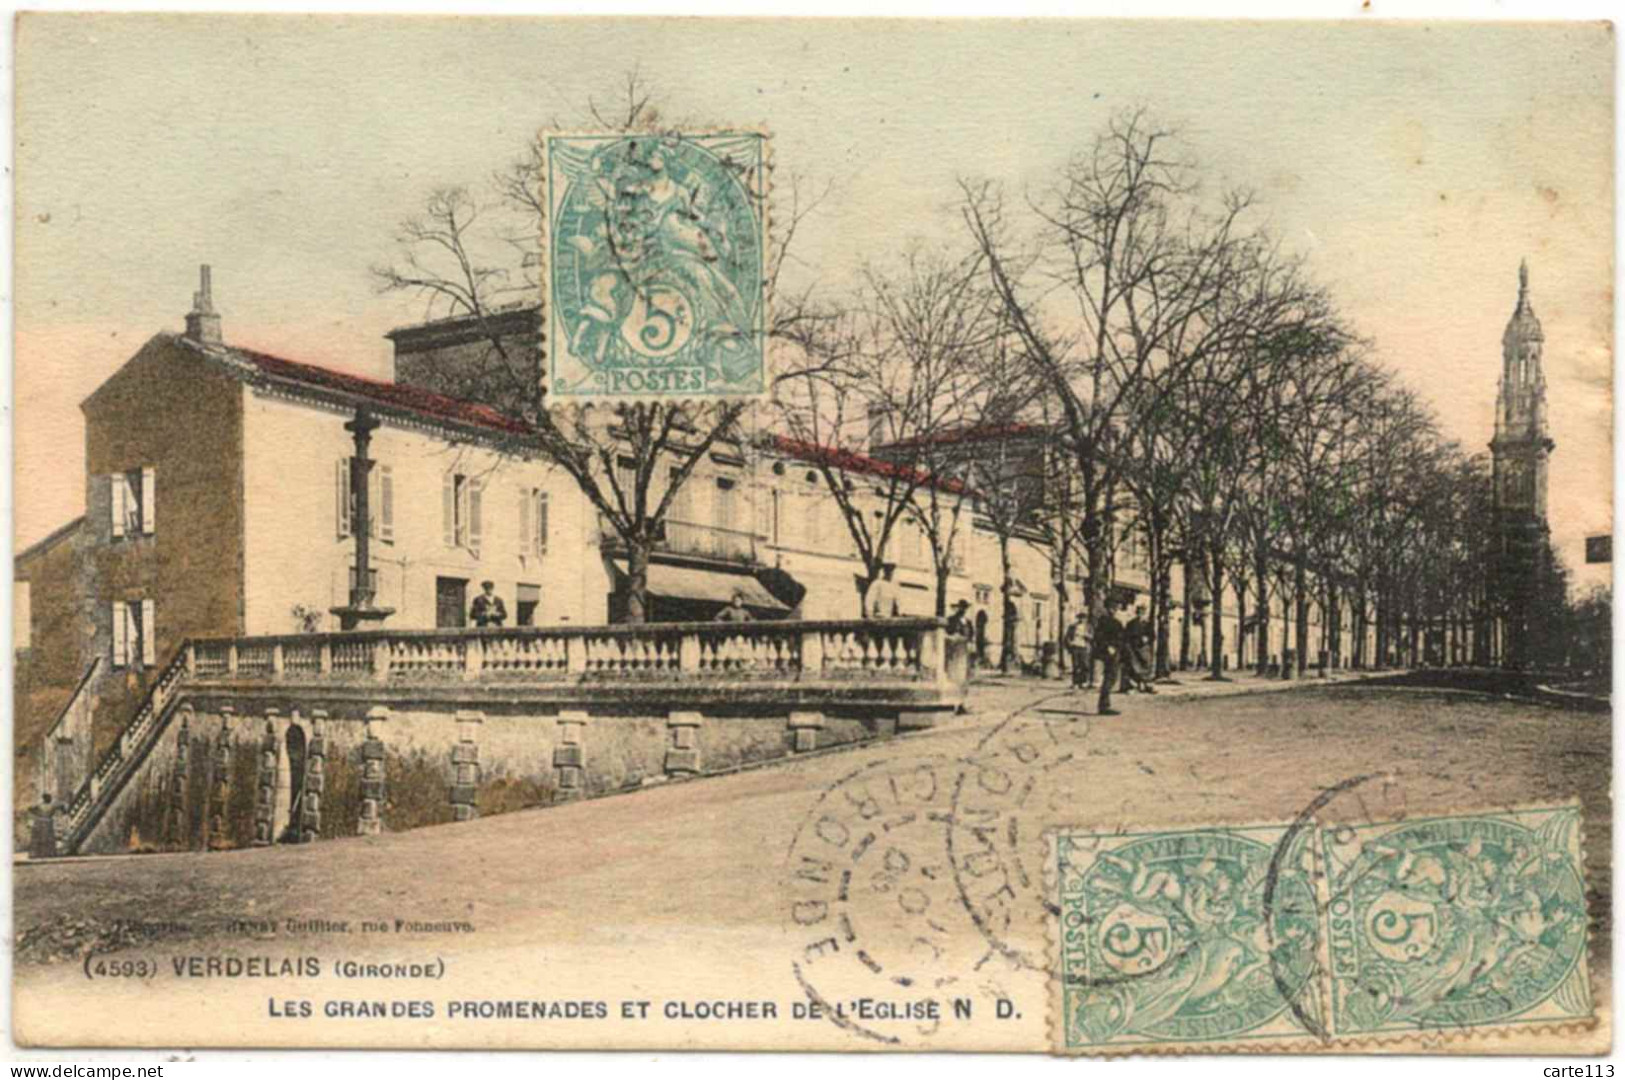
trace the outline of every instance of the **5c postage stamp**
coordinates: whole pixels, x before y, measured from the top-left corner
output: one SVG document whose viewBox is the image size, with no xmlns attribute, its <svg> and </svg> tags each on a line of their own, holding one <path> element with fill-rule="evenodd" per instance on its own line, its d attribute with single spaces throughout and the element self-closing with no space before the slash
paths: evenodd
<svg viewBox="0 0 1625 1080">
<path fill-rule="evenodd" d="M 668 133 L 549 134 L 545 138 L 545 298 L 549 313 L 547 390 L 562 400 L 754 397 L 766 391 L 768 137 L 758 132 Z"/>
<path fill-rule="evenodd" d="M 1579 809 L 1569 805 L 1359 825 L 1247 827 L 1112 833 L 1062 829 L 1050 833 L 1056 959 L 1051 1025 L 1055 1050 L 1084 1055 L 1138 1050 L 1201 1051 L 1267 1042 L 1274 1049 L 1347 1049 L 1362 1042 L 1593 1023 Z"/>
</svg>

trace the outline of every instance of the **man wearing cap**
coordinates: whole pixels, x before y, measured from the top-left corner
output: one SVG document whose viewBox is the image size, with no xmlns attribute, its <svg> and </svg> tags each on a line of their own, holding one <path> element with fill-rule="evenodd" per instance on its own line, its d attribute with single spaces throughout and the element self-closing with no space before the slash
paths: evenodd
<svg viewBox="0 0 1625 1080">
<path fill-rule="evenodd" d="M 961 599 L 955 603 L 947 624 L 947 631 L 950 636 L 963 639 L 968 643 L 973 639 L 974 631 L 966 615 L 969 605 L 968 601 Z"/>
<path fill-rule="evenodd" d="M 507 615 L 502 599 L 494 594 L 494 582 L 487 580 L 481 583 L 482 593 L 473 600 L 471 611 L 472 620 L 477 627 L 499 627 L 503 625 Z"/>
</svg>

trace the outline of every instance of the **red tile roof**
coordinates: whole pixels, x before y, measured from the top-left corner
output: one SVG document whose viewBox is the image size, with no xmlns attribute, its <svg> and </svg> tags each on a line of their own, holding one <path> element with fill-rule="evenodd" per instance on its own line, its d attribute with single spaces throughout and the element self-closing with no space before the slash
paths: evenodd
<svg viewBox="0 0 1625 1080">
<path fill-rule="evenodd" d="M 926 487 L 935 483 L 931 475 L 904 465 L 870 457 L 848 450 L 796 439 L 781 435 L 773 435 L 769 437 L 769 445 L 779 452 L 806 462 L 828 466 L 833 469 L 878 476 L 889 479 L 895 478 Z M 957 492 L 963 489 L 960 481 L 949 478 L 940 483 L 941 490 Z"/>
<path fill-rule="evenodd" d="M 452 398 L 409 385 L 370 379 L 234 346 L 228 346 L 225 351 L 249 364 L 266 376 L 308 387 L 369 399 L 384 407 L 410 412 L 434 419 L 516 435 L 532 434 L 533 430 L 529 424 L 486 405 Z"/>
</svg>

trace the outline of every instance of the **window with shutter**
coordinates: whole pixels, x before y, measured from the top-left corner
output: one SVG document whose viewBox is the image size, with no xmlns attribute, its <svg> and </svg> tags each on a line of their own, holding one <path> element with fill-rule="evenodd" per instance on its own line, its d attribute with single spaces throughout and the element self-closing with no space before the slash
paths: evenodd
<svg viewBox="0 0 1625 1080">
<path fill-rule="evenodd" d="M 773 512 L 772 492 L 763 484 L 752 488 L 755 523 L 754 529 L 756 536 L 766 539 L 772 536 Z"/>
<path fill-rule="evenodd" d="M 467 495 L 467 546 L 472 553 L 478 555 L 481 547 L 482 533 L 482 508 L 483 482 L 476 480 L 468 480 L 464 484 Z"/>
<path fill-rule="evenodd" d="M 335 512 L 336 534 L 339 539 L 349 538 L 352 530 L 351 498 L 350 487 L 351 479 L 350 460 L 347 456 L 337 460 L 335 464 Z"/>
<path fill-rule="evenodd" d="M 148 667 L 156 666 L 156 636 L 155 602 L 151 599 L 141 600 L 138 634 L 141 645 L 140 652 L 142 665 Z"/>
<path fill-rule="evenodd" d="M 536 497 L 535 536 L 535 548 L 537 556 L 543 556 L 547 554 L 550 535 L 549 512 L 549 497 L 546 492 L 538 491 Z"/>
<path fill-rule="evenodd" d="M 456 518 L 456 483 L 457 477 L 452 473 L 443 474 L 443 497 L 442 501 L 443 519 L 443 542 L 446 547 L 453 547 L 457 543 L 455 522 Z"/>
<path fill-rule="evenodd" d="M 735 482 L 731 479 L 719 477 L 716 481 L 713 510 L 713 523 L 719 528 L 730 531 L 736 527 L 735 504 Z"/>
<path fill-rule="evenodd" d="M 122 473 L 124 497 L 124 509 L 123 536 L 140 536 L 143 530 L 142 492 L 143 490 L 142 471 L 138 469 Z"/>
<path fill-rule="evenodd" d="M 534 552 L 532 537 L 532 514 L 535 498 L 534 488 L 520 488 L 519 497 L 519 518 L 520 522 L 519 549 L 522 556 L 528 556 Z"/>
<path fill-rule="evenodd" d="M 126 603 L 115 600 L 112 604 L 111 626 L 112 646 L 112 663 L 115 668 L 127 666 L 129 653 L 129 629 Z"/>
<path fill-rule="evenodd" d="M 121 472 L 109 475 L 111 527 L 112 536 L 116 538 L 124 536 L 128 510 L 128 492 L 125 477 Z"/>
<path fill-rule="evenodd" d="M 378 537 L 383 541 L 393 543 L 395 537 L 394 524 L 394 502 L 392 466 L 385 464 L 375 466 L 374 473 L 378 479 L 377 490 L 376 514 L 379 522 Z"/>
<path fill-rule="evenodd" d="M 617 459 L 615 479 L 621 493 L 623 507 L 629 513 L 635 512 L 636 500 L 636 483 L 637 471 L 635 458 L 621 457 Z"/>
<path fill-rule="evenodd" d="M 155 532 L 155 468 L 145 466 L 141 471 L 141 527 L 144 534 L 152 536 Z"/>
<path fill-rule="evenodd" d="M 678 488 L 672 498 L 667 514 L 667 520 L 675 521 L 686 524 L 692 524 L 693 520 L 690 509 L 692 487 L 687 483 Z M 681 469 L 674 467 L 669 470 L 668 479 L 668 487 L 675 485 Z"/>
</svg>

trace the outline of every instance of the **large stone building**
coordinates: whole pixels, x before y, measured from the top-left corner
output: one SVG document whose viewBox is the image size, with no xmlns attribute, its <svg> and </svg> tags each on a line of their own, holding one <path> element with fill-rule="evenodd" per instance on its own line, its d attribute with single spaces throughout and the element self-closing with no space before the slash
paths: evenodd
<svg viewBox="0 0 1625 1080">
<path fill-rule="evenodd" d="M 482 582 L 491 580 L 514 625 L 608 623 L 618 618 L 627 553 L 566 474 L 524 449 L 528 426 L 492 408 L 438 393 L 453 371 L 474 367 L 501 383 L 468 321 L 429 324 L 396 332 L 397 380 L 375 381 L 227 344 L 206 273 L 183 332 L 155 334 L 84 402 L 86 514 L 17 556 L 18 607 L 26 609 L 27 663 L 18 684 L 19 744 L 43 782 L 61 798 L 149 691 L 152 677 L 188 636 L 287 634 L 340 628 L 332 609 L 348 603 L 355 578 L 353 439 L 345 427 L 363 407 L 380 422 L 370 448 L 371 578 L 389 629 L 463 627 Z M 821 450 L 748 428 L 717 443 L 680 492 L 655 548 L 649 581 L 654 619 L 709 619 L 739 591 L 760 617 L 850 618 L 859 615 L 858 563 L 844 519 L 812 462 Z M 1021 598 L 1019 635 L 1027 661 L 1058 635 L 1046 553 L 1037 541 L 1020 541 L 1012 555 L 1022 580 L 1036 584 Z M 963 532 L 949 585 L 950 597 L 989 606 L 1000 586 L 996 537 L 974 527 Z M 906 524 L 893 542 L 899 613 L 929 616 L 936 608 L 930 551 L 916 526 Z M 890 468 L 884 461 L 853 453 L 845 465 L 850 477 Z M 524 310 L 500 316 L 522 342 L 530 323 Z"/>
<path fill-rule="evenodd" d="M 681 773 L 698 768 L 685 706 L 604 727 L 584 771 L 576 706 L 605 698 L 558 699 L 559 658 L 579 647 L 611 649 L 609 664 L 635 682 L 650 670 L 724 673 L 743 659 L 693 651 L 710 630 L 684 630 L 681 658 L 655 630 L 640 637 L 589 629 L 618 621 L 624 609 L 629 553 L 569 475 L 535 452 L 529 424 L 509 413 L 443 392 L 477 384 L 505 403 L 515 386 L 512 357 L 535 345 L 534 309 L 508 309 L 486 320 L 444 320 L 394 332 L 395 379 L 370 380 L 227 343 L 206 270 L 183 333 L 157 333 L 84 402 L 86 513 L 16 557 L 17 597 L 28 622 L 17 687 L 20 804 L 46 790 L 71 807 L 77 843 L 119 851 L 161 830 L 170 844 L 196 843 L 206 815 L 236 839 L 306 834 L 299 787 L 325 763 L 334 770 L 319 833 L 446 820 L 452 805 L 492 813 L 566 788 L 573 772 L 587 791 L 636 782 L 652 765 L 621 768 L 630 753 Z M 721 764 L 873 733 L 901 708 L 943 703 L 942 673 L 939 623 L 902 620 L 893 630 L 852 630 L 867 574 L 848 524 L 882 512 L 887 485 L 911 459 L 903 445 L 831 448 L 784 437 L 762 412 L 713 445 L 678 492 L 655 542 L 647 575 L 653 621 L 709 621 L 738 594 L 759 619 L 814 619 L 812 656 L 829 648 L 827 698 L 856 709 L 846 672 L 878 667 L 873 715 L 806 714 L 805 692 L 753 690 L 776 725 L 715 731 L 706 760 Z M 1037 492 L 1015 519 L 1001 522 L 993 500 L 927 477 L 924 488 L 962 515 L 944 561 L 918 517 L 903 515 L 885 550 L 896 616 L 933 616 L 961 599 L 986 616 L 986 657 L 999 659 L 1007 626 L 1016 667 L 1042 671 L 1083 591 L 1082 554 L 1057 551 L 1046 517 L 1066 512 L 1047 463 Z M 1040 430 L 956 432 L 954 452 L 1008 460 L 1020 475 L 979 475 L 977 484 L 1013 490 L 1047 451 Z M 345 683 L 364 670 L 387 673 L 396 709 L 426 708 L 413 688 L 417 668 L 455 678 L 436 707 L 388 726 L 387 752 L 369 710 L 378 695 Z M 409 632 L 467 626 L 472 600 L 488 580 L 514 625 L 556 628 L 540 635 L 415 637 Z M 1145 596 L 1150 572 L 1143 537 L 1125 515 L 1108 590 L 1119 601 Z M 1172 659 L 1205 664 L 1211 614 L 1175 577 L 1172 621 L 1191 650 Z M 388 612 L 385 638 L 309 638 L 335 630 L 359 591 Z M 479 670 L 458 659 L 489 653 L 502 671 L 544 671 L 543 686 L 482 697 Z M 1234 614 L 1222 615 L 1226 667 L 1273 663 Z M 478 795 L 465 779 L 478 726 L 481 742 L 523 749 L 523 765 L 480 756 Z M 319 710 L 300 717 L 281 682 L 334 680 Z M 752 632 L 769 650 L 750 660 L 772 672 L 797 624 Z M 245 741 L 225 706 L 259 709 L 257 743 Z M 1312 609 L 1310 648 L 1323 655 L 1351 632 L 1330 633 Z M 355 467 L 354 425 L 363 412 L 373 423 L 365 470 Z M 369 589 L 358 589 L 358 524 L 366 507 Z M 183 697 L 197 708 L 155 752 Z M 388 775 L 388 811 L 363 808 Z M 1264 618 L 1285 625 L 1293 616 L 1282 603 Z M 624 490 L 632 458 L 614 460 Z M 371 780 L 358 771 L 370 760 L 385 771 Z M 536 708 L 558 717 L 537 728 Z"/>
</svg>

